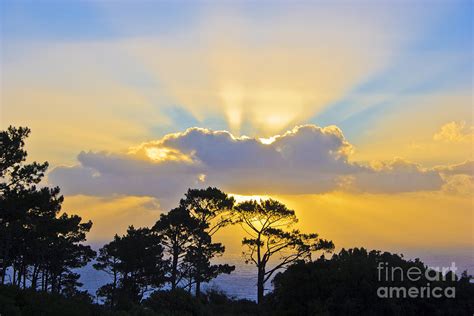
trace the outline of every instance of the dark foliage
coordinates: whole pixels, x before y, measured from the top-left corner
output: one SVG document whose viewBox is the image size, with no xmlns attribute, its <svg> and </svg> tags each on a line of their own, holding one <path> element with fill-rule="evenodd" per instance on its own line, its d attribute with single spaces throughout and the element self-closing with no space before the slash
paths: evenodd
<svg viewBox="0 0 474 316">
<path fill-rule="evenodd" d="M 170 291 L 155 291 L 150 297 L 144 301 L 144 305 L 159 314 L 172 316 L 201 315 L 203 314 L 203 309 L 199 301 L 192 295 L 188 292 L 182 289 L 177 289 Z"/>
<path fill-rule="evenodd" d="M 261 303 L 264 296 L 265 285 L 277 271 L 284 268 L 297 261 L 311 260 L 312 253 L 316 251 L 324 251 L 331 252 L 334 248 L 332 241 L 320 239 L 317 233 L 304 234 L 295 229 L 291 230 L 289 229 L 298 222 L 294 211 L 289 209 L 283 204 L 270 198 L 269 200 L 253 201 L 246 201 L 239 204 L 235 207 L 234 214 L 238 223 L 240 223 L 248 236 L 243 239 L 242 244 L 247 249 L 243 253 L 246 259 L 246 263 L 254 264 L 257 269 L 257 302 Z M 270 267 L 269 262 L 272 257 L 279 257 L 277 263 Z"/>
<path fill-rule="evenodd" d="M 195 236 L 199 231 L 199 222 L 193 217 L 189 213 L 184 207 L 178 207 L 165 214 L 161 214 L 160 218 L 153 227 L 153 231 L 161 237 L 161 242 L 170 261 L 170 266 L 167 274 L 167 278 L 173 291 L 177 286 L 180 285 L 189 273 L 185 263 L 185 259 L 190 247 L 195 243 Z"/>
<path fill-rule="evenodd" d="M 193 235 L 193 243 L 189 246 L 184 258 L 184 264 L 189 288 L 194 284 L 195 291 L 195 295 L 199 297 L 201 290 L 201 284 L 209 281 L 223 273 L 230 274 L 236 267 L 226 264 L 220 264 L 216 265 L 211 263 L 212 259 L 225 253 L 225 247 L 220 243 L 216 243 L 212 241 L 212 236 L 223 227 L 233 223 L 232 210 L 235 201 L 233 197 L 229 197 L 227 194 L 216 188 L 210 187 L 206 189 L 189 189 L 185 196 L 180 202 L 180 208 L 186 210 L 192 218 L 196 221 L 198 226 Z"/>
<path fill-rule="evenodd" d="M 135 304 L 139 304 L 144 296 L 147 292 L 160 287 L 165 283 L 165 273 L 168 268 L 168 261 L 163 258 L 163 250 L 160 237 L 152 233 L 150 229 L 144 228 L 136 229 L 131 225 L 124 236 L 120 237 L 116 235 L 113 241 L 101 248 L 96 263 L 92 266 L 96 269 L 105 271 L 113 276 L 113 282 L 102 286 L 97 292 L 97 296 L 106 298 L 106 303 L 114 308 L 123 309 L 129 309 Z"/>
<path fill-rule="evenodd" d="M 11 316 L 28 316 L 32 315 L 45 316 L 132 316 L 192 316 L 237 315 L 258 315 L 258 308 L 255 302 L 244 300 L 235 300 L 228 298 L 225 294 L 215 291 L 203 292 L 199 299 L 182 289 L 178 289 L 171 291 L 157 290 L 140 304 L 131 304 L 125 309 L 112 309 L 106 305 L 93 304 L 89 296 L 82 294 L 67 298 L 61 295 L 36 291 L 30 289 L 22 290 L 15 286 L 0 286 L 0 314 Z"/>
<path fill-rule="evenodd" d="M 56 293 L 62 293 L 67 296 L 75 296 L 79 277 L 72 270 L 86 265 L 96 254 L 91 248 L 82 244 L 86 239 L 86 234 L 92 226 L 92 222 L 82 222 L 80 217 L 75 215 L 70 216 L 65 213 L 61 213 L 61 205 L 63 201 L 59 188 L 38 188 L 37 184 L 41 181 L 48 166 L 46 162 L 42 164 L 34 162 L 29 164 L 25 163 L 27 153 L 24 148 L 24 141 L 31 131 L 27 128 L 18 128 L 10 127 L 5 131 L 0 131 L 0 280 L 1 284 L 10 283 L 24 288 L 28 287 Z"/>
<path fill-rule="evenodd" d="M 306 263 L 300 262 L 288 268 L 285 272 L 277 274 L 274 280 L 274 290 L 267 298 L 266 304 L 273 307 L 276 315 L 472 315 L 474 308 L 474 284 L 469 283 L 469 277 L 464 273 L 461 278 L 452 281 L 450 275 L 446 276 L 446 282 L 439 277 L 440 281 L 432 282 L 422 276 L 419 281 L 413 282 L 405 277 L 403 281 L 399 277 L 393 282 L 378 281 L 378 268 L 380 262 L 384 262 L 393 267 L 400 267 L 406 272 L 411 266 L 426 271 L 424 264 L 420 260 L 406 261 L 400 256 L 386 252 L 373 251 L 367 252 L 364 248 L 347 250 L 343 250 L 329 260 L 323 257 L 313 262 Z M 426 286 L 429 282 L 431 287 L 456 287 L 456 298 L 381 298 L 377 297 L 377 289 L 384 286 L 401 287 L 417 287 Z"/>
<path fill-rule="evenodd" d="M 70 316 L 76 316 L 99 315 L 98 306 L 93 305 L 89 295 L 82 293 L 75 293 L 75 295 L 67 298 L 59 294 L 48 293 L 31 289 L 22 290 L 15 286 L 10 285 L 6 286 L 0 286 L 0 314 L 8 316 L 36 315 L 61 316 L 67 315 Z"/>
<path fill-rule="evenodd" d="M 78 290 L 80 277 L 76 269 L 84 266 L 97 255 L 84 243 L 93 223 L 81 221 L 81 217 L 60 212 L 63 199 L 58 188 L 38 187 L 49 164 L 26 163 L 25 139 L 30 133 L 29 128 L 10 128 L 0 134 L 0 315 L 111 315 L 164 316 L 185 315 L 388 315 L 472 315 L 474 311 L 474 285 L 466 272 L 459 276 L 432 271 L 438 280 L 428 278 L 427 268 L 420 260 L 408 261 L 401 256 L 385 252 L 357 249 L 343 250 L 328 260 L 322 257 L 312 262 L 312 254 L 316 251 L 332 251 L 334 246 L 331 241 L 320 239 L 316 233 L 304 234 L 290 227 L 298 221 L 294 212 L 278 201 L 248 201 L 234 207 L 234 199 L 216 188 L 189 189 L 177 208 L 161 216 L 152 229 L 129 227 L 125 235 L 117 236 L 101 248 L 93 267 L 110 275 L 111 282 L 101 287 L 96 294 L 104 299 L 105 304 L 96 304 L 88 293 Z M 223 273 L 231 273 L 235 267 L 225 264 L 213 264 L 212 259 L 224 253 L 226 247 L 213 241 L 213 235 L 224 226 L 240 223 L 248 234 L 242 243 L 245 248 L 246 262 L 256 264 L 257 270 L 258 305 L 253 301 L 233 299 L 214 289 L 201 294 L 201 284 L 210 281 Z M 377 294 L 380 287 L 415 288 L 428 286 L 455 290 L 455 297 L 380 298 Z M 380 278 L 381 263 L 405 272 L 416 268 L 423 272 L 415 282 L 406 277 L 388 280 Z M 273 292 L 264 297 L 264 285 L 275 275 Z M 168 283 L 170 291 L 163 290 Z M 195 295 L 190 294 L 194 287 Z"/>
</svg>

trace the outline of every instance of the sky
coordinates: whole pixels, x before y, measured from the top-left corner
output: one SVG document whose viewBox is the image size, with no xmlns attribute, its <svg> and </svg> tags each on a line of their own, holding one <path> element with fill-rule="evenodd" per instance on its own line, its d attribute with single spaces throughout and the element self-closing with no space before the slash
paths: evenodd
<svg viewBox="0 0 474 316">
<path fill-rule="evenodd" d="M 334 240 L 337 248 L 358 246 L 403 252 L 419 250 L 443 253 L 472 251 L 474 244 L 473 89 L 473 1 L 121 1 L 2 1 L 1 6 L 1 95 L 0 122 L 2 129 L 10 125 L 31 127 L 32 133 L 27 142 L 29 160 L 50 162 L 46 185 L 59 185 L 66 197 L 63 210 L 79 214 L 95 223 L 88 240 L 98 243 L 110 240 L 115 233 L 123 233 L 128 225 L 151 226 L 161 213 L 171 209 L 189 187 L 216 186 L 237 196 L 274 197 L 297 211 L 300 229 Z M 240 252 L 240 240 L 232 228 L 219 235 L 231 251 Z"/>
</svg>

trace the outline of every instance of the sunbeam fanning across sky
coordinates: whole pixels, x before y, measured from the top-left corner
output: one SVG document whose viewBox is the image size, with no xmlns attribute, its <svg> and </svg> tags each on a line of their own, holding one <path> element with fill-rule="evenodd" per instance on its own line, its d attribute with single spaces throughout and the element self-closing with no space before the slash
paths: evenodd
<svg viewBox="0 0 474 316">
<path fill-rule="evenodd" d="M 175 258 L 168 253 L 171 267 L 155 289 L 192 288 L 199 297 L 201 288 L 223 285 L 228 294 L 262 302 L 274 275 L 297 261 L 318 258 L 310 254 L 323 250 L 336 255 L 343 248 L 363 247 L 407 254 L 408 260 L 418 256 L 428 264 L 455 263 L 474 274 L 474 221 L 473 2 L 469 0 L 369 1 L 98 1 L 24 1 L 2 0 L 0 4 L 1 37 L 0 66 L 1 181 L 0 212 L 18 205 L 7 199 L 38 191 L 46 195 L 45 187 L 59 187 L 65 203 L 58 196 L 28 209 L 38 211 L 47 204 L 55 210 L 55 217 L 66 212 L 94 222 L 92 227 L 80 226 L 87 234 L 73 242 L 100 248 L 115 238 L 140 238 L 140 244 L 156 244 L 158 238 L 166 251 L 166 229 L 187 226 L 184 243 L 175 249 L 188 249 Z M 0 284 L 11 275 L 13 285 L 61 293 L 63 272 L 40 272 L 45 263 L 26 263 L 29 253 L 12 258 L 14 232 L 31 227 L 30 237 L 41 231 L 37 223 L 7 222 L 7 214 L 0 217 Z M 271 250 L 290 247 L 297 252 L 274 271 L 267 269 L 256 282 L 246 264 L 260 264 L 253 256 L 266 247 L 270 263 Z M 208 242 L 211 255 L 200 263 L 221 262 L 207 275 L 199 275 L 199 267 L 185 261 Z M 115 294 L 108 294 L 102 303 L 118 309 Z M 83 286 L 94 294 L 105 280 Z M 23 170 L 19 165 L 48 161 L 48 166 L 33 165 Z M 149 291 L 147 283 L 140 298 L 133 303 L 140 305 Z M 95 270 L 115 273 L 107 263 Z M 224 264 L 228 259 L 238 263 L 235 271 Z M 94 269 L 88 261 L 74 268 Z M 256 239 L 271 235 L 265 243 Z M 18 249 L 30 249 L 25 241 Z M 319 311 L 333 310 L 325 305 Z"/>
</svg>

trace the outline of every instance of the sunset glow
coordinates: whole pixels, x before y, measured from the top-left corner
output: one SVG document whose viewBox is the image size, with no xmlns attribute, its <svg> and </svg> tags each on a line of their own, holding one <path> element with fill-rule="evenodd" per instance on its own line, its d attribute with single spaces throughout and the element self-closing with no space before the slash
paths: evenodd
<svg viewBox="0 0 474 316">
<path fill-rule="evenodd" d="M 128 226 L 152 227 L 161 215 L 177 207 L 189 188 L 219 188 L 238 201 L 277 199 L 296 212 L 299 220 L 295 227 L 305 232 L 315 231 L 334 242 L 337 249 L 359 246 L 390 251 L 443 259 L 464 258 L 463 267 L 473 271 L 474 194 L 473 30 L 473 1 L 203 1 L 5 1 L 1 3 L 1 87 L 0 122 L 3 131 L 9 126 L 28 126 L 32 131 L 26 143 L 27 162 L 48 161 L 49 168 L 39 186 L 59 186 L 65 199 L 62 211 L 71 211 L 94 223 L 87 241 L 98 246 L 125 232 Z M 243 233 L 238 225 L 221 229 L 212 237 L 225 244 L 227 254 L 241 255 Z"/>
</svg>

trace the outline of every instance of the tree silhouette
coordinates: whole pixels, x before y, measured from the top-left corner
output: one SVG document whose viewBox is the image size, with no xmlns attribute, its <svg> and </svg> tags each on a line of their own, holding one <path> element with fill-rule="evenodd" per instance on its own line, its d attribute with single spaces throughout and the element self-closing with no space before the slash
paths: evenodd
<svg viewBox="0 0 474 316">
<path fill-rule="evenodd" d="M 115 235 L 113 240 L 99 249 L 99 253 L 93 266 L 96 270 L 100 270 L 105 272 L 112 278 L 112 282 L 102 286 L 97 292 L 98 297 L 106 297 L 106 304 L 112 307 L 116 306 L 116 300 L 119 277 L 119 265 L 120 263 L 118 251 L 118 245 L 119 239 L 118 235 Z"/>
<path fill-rule="evenodd" d="M 194 232 L 195 243 L 189 246 L 185 256 L 183 264 L 185 273 L 188 277 L 188 286 L 196 285 L 196 290 L 195 294 L 198 298 L 200 295 L 200 287 L 201 283 L 208 282 L 215 278 L 222 273 L 229 274 L 236 269 L 235 267 L 227 264 L 212 264 L 211 262 L 212 258 L 222 255 L 226 248 L 220 243 L 212 243 L 211 236 L 205 231 L 200 229 Z"/>
<path fill-rule="evenodd" d="M 342 315 L 353 314 L 385 314 L 436 315 L 441 314 L 458 315 L 471 314 L 474 310 L 472 277 L 465 272 L 459 276 L 437 272 L 437 281 L 426 276 L 427 267 L 418 259 L 407 261 L 397 254 L 355 248 L 341 251 L 328 260 L 322 256 L 316 261 L 310 260 L 314 251 L 331 252 L 334 248 L 333 242 L 319 238 L 316 233 L 304 234 L 292 227 L 297 221 L 295 212 L 276 200 L 247 201 L 234 206 L 234 199 L 216 188 L 188 190 L 178 207 L 161 216 L 152 229 L 129 227 L 125 235 L 117 236 L 101 248 L 93 267 L 110 275 L 112 281 L 98 289 L 97 296 L 105 298 L 105 306 L 93 305 L 89 295 L 78 290 L 80 275 L 76 269 L 83 267 L 95 257 L 96 253 L 84 243 L 93 222 L 84 222 L 78 215 L 69 215 L 60 209 L 64 200 L 59 188 L 38 186 L 48 167 L 47 163 L 26 163 L 25 140 L 31 131 L 27 128 L 10 127 L 0 133 L 0 312 L 6 315 L 29 314 L 90 315 L 114 313 L 113 309 L 132 314 L 180 314 L 241 315 L 297 315 L 320 314 Z M 234 301 L 215 291 L 201 294 L 201 284 L 210 281 L 223 273 L 231 273 L 235 267 L 225 264 L 211 264 L 214 258 L 225 253 L 223 244 L 213 242 L 213 235 L 224 227 L 238 222 L 248 235 L 242 240 L 246 262 L 257 266 L 257 289 L 259 306 L 249 301 Z M 382 299 L 375 295 L 380 286 L 391 285 L 419 288 L 429 283 L 434 288 L 455 288 L 457 296 L 447 298 Z M 407 271 L 411 268 L 422 270 L 421 279 L 381 280 L 376 277 L 380 262 Z M 281 270 L 273 280 L 274 291 L 264 298 L 265 284 Z M 188 287 L 189 293 L 194 285 L 196 297 L 178 287 Z M 168 281 L 172 291 L 160 290 Z M 143 299 L 149 291 L 154 291 L 143 304 Z"/>
<path fill-rule="evenodd" d="M 199 227 L 199 223 L 197 219 L 190 216 L 189 212 L 183 207 L 178 207 L 165 214 L 161 214 L 160 218 L 153 227 L 153 230 L 160 236 L 161 242 L 165 250 L 171 261 L 169 275 L 168 279 L 173 291 L 186 275 L 185 271 L 184 260 L 187 252 L 195 240 L 195 235 Z"/>
<path fill-rule="evenodd" d="M 0 175 L 4 181 L 0 182 L 0 194 L 4 194 L 9 191 L 19 191 L 34 187 L 38 183 L 40 182 L 48 166 L 47 162 L 40 164 L 36 162 L 29 164 L 24 164 L 27 156 L 27 152 L 24 148 L 25 143 L 24 140 L 30 135 L 30 128 L 22 127 L 16 128 L 11 126 L 5 131 L 0 131 Z"/>
<path fill-rule="evenodd" d="M 0 176 L 2 180 L 0 184 L 0 258 L 2 263 L 0 268 L 1 278 L 1 283 L 4 284 L 6 275 L 7 268 L 12 265 L 15 257 L 13 251 L 17 251 L 17 242 L 22 240 L 20 233 L 22 226 L 22 222 L 26 217 L 26 212 L 29 207 L 27 204 L 31 199 L 26 198 L 32 193 L 36 191 L 35 185 L 40 182 L 48 166 L 47 162 L 40 164 L 34 162 L 30 164 L 23 164 L 28 154 L 24 148 L 25 140 L 30 133 L 30 129 L 22 127 L 17 128 L 10 126 L 7 130 L 0 132 Z"/>
<path fill-rule="evenodd" d="M 231 211 L 236 200 L 217 188 L 209 187 L 205 189 L 189 189 L 185 195 L 185 198 L 180 200 L 180 206 L 185 208 L 189 212 L 191 216 L 197 219 L 211 237 L 219 230 L 233 222 L 232 212 Z"/>
<path fill-rule="evenodd" d="M 275 272 L 299 260 L 311 260 L 311 253 L 319 250 L 328 251 L 332 251 L 334 247 L 333 243 L 319 238 L 317 234 L 302 234 L 297 230 L 285 231 L 298 222 L 294 211 L 289 209 L 283 204 L 275 200 L 269 199 L 258 202 L 254 201 L 246 201 L 239 204 L 235 207 L 235 212 L 241 225 L 249 237 L 245 237 L 241 243 L 248 249 L 244 254 L 246 257 L 246 263 L 253 263 L 257 268 L 257 301 L 259 304 L 263 301 L 265 283 L 270 279 Z M 267 266 L 274 255 L 279 255 L 277 262 L 270 268 Z"/>
<path fill-rule="evenodd" d="M 168 265 L 168 261 L 163 258 L 163 248 L 161 245 L 159 236 L 152 233 L 150 229 L 146 228 L 142 228 L 136 229 L 131 225 L 125 235 L 121 237 L 115 235 L 114 240 L 100 249 L 96 264 L 93 265 L 95 269 L 104 271 L 113 276 L 113 282 L 100 287 L 97 292 L 98 296 L 105 297 L 107 303 L 114 307 L 122 307 L 126 305 L 139 303 L 147 291 L 162 287 L 166 280 L 165 275 Z"/>
<path fill-rule="evenodd" d="M 82 244 L 86 239 L 86 234 L 92 226 L 91 222 L 82 223 L 80 217 L 74 215 L 70 216 L 65 213 L 60 214 L 63 200 L 59 188 L 35 187 L 41 180 L 48 166 L 46 162 L 42 164 L 37 163 L 25 164 L 27 153 L 24 147 L 26 138 L 31 131 L 27 128 L 10 127 L 5 131 L 0 132 L 0 209 L 0 272 L 2 285 L 6 282 L 7 269 L 10 269 L 11 283 L 16 286 L 25 288 L 29 285 L 34 291 L 38 288 L 55 293 L 66 291 L 71 296 L 79 284 L 77 275 L 71 270 L 83 266 L 95 256 L 95 252 L 88 246 Z"/>
<path fill-rule="evenodd" d="M 198 224 L 198 228 L 195 232 L 193 246 L 191 246 L 185 257 L 185 263 L 188 268 L 189 285 L 195 283 L 195 295 L 200 296 L 202 282 L 207 282 L 221 273 L 231 273 L 236 267 L 225 264 L 223 265 L 211 265 L 211 259 L 224 253 L 225 248 L 221 243 L 212 243 L 212 237 L 217 231 L 233 222 L 232 212 L 231 211 L 235 201 L 225 193 L 216 188 L 209 187 L 206 189 L 189 189 L 184 198 L 180 202 L 180 206 L 189 212 L 190 216 L 197 220 Z"/>
<path fill-rule="evenodd" d="M 410 315 L 471 315 L 474 311 L 474 284 L 469 282 L 472 278 L 465 272 L 459 277 L 452 278 L 448 273 L 444 279 L 441 271 L 437 272 L 437 280 L 425 278 L 426 265 L 418 259 L 408 261 L 399 255 L 375 250 L 369 251 L 363 248 L 343 249 L 328 260 L 324 256 L 312 262 L 294 264 L 284 271 L 277 274 L 273 280 L 274 290 L 270 293 L 266 303 L 274 308 L 272 315 Z M 380 298 L 377 294 L 378 288 L 387 286 L 405 288 L 405 289 L 426 287 L 428 284 L 432 288 L 438 287 L 444 290 L 447 286 L 456 288 L 455 298 L 438 297 L 396 298 Z M 397 272 L 395 277 L 388 280 L 377 273 L 380 262 L 387 266 L 400 268 L 405 272 L 410 271 L 421 271 L 418 278 L 403 277 Z"/>
</svg>

